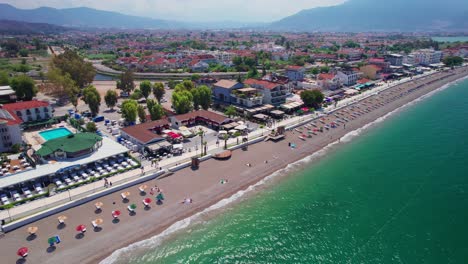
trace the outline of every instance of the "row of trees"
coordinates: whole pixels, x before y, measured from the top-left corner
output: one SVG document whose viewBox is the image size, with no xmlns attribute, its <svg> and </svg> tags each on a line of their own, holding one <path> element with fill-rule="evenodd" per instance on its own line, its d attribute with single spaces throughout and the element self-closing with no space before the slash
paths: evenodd
<svg viewBox="0 0 468 264">
<path fill-rule="evenodd" d="M 196 87 L 195 86 L 192 81 L 186 80 L 181 83 L 176 85 L 175 89 L 172 95 L 172 104 L 174 109 L 178 114 L 182 114 L 187 113 L 193 110 L 193 109 L 198 110 L 201 108 L 207 110 L 210 106 L 212 102 L 212 93 L 210 88 L 204 85 Z"/>
<path fill-rule="evenodd" d="M 315 108 L 316 109 L 320 108 L 321 104 L 323 103 L 324 97 L 323 93 L 319 90 L 317 89 L 313 89 L 315 90 L 306 90 L 301 92 L 300 96 L 302 100 L 306 106 Z"/>
</svg>

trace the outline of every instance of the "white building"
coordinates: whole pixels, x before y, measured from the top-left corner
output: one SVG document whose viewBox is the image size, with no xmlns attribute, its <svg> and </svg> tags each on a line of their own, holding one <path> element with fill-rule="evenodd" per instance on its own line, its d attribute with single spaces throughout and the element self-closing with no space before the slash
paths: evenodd
<svg viewBox="0 0 468 264">
<path fill-rule="evenodd" d="M 22 138 L 21 134 L 20 125 L 22 122 L 20 118 L 15 115 L 4 109 L 0 109 L 0 152 L 5 152 L 10 150 L 13 145 L 22 143 Z"/>
<path fill-rule="evenodd" d="M 291 93 L 290 89 L 287 83 L 283 83 L 266 80 L 248 79 L 243 83 L 249 85 L 254 88 L 258 89 L 263 95 L 263 104 L 270 104 L 276 106 L 278 106 L 285 103 L 287 98 Z"/>
<path fill-rule="evenodd" d="M 352 71 L 348 71 L 342 72 L 343 71 L 338 71 L 338 72 L 336 75 L 336 76 L 341 82 L 343 84 L 347 86 L 351 86 L 355 84 L 357 84 L 356 83 L 358 79 L 358 73 Z"/>
<path fill-rule="evenodd" d="M 443 53 L 440 51 L 436 51 L 432 49 L 421 49 L 410 54 L 414 56 L 414 64 L 423 65 L 427 66 L 427 65 L 440 63 L 443 57 Z"/>
<path fill-rule="evenodd" d="M 28 122 L 40 120 L 44 120 L 49 119 L 53 117 L 53 113 L 52 108 L 48 102 L 41 101 L 35 100 L 29 101 L 19 102 L 8 104 L 3 105 L 2 108 L 14 114 L 20 118 L 24 122 Z"/>
</svg>

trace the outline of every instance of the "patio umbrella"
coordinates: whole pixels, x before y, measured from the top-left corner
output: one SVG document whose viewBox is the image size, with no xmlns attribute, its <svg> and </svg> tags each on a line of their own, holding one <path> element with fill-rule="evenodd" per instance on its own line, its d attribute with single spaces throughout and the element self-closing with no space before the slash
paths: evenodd
<svg viewBox="0 0 468 264">
<path fill-rule="evenodd" d="M 148 188 L 148 186 L 146 185 L 141 185 L 139 188 L 140 191 L 142 192 Z"/>
<path fill-rule="evenodd" d="M 135 210 L 137 208 L 136 204 L 131 204 L 129 207 L 133 210 Z"/>
<path fill-rule="evenodd" d="M 28 248 L 26 247 L 21 247 L 19 250 L 18 248 L 17 255 L 24 258 L 25 257 L 28 255 Z"/>
<path fill-rule="evenodd" d="M 130 192 L 126 191 L 127 192 L 123 192 L 122 194 L 127 197 L 130 196 Z"/>
<path fill-rule="evenodd" d="M 62 215 L 58 217 L 58 219 L 60 222 L 64 222 L 67 218 L 67 216 Z"/>
<path fill-rule="evenodd" d="M 57 242 L 56 239 L 56 237 L 54 236 L 49 238 L 48 239 L 48 244 L 52 245 L 51 246 Z"/>
<path fill-rule="evenodd" d="M 86 230 L 86 226 L 82 224 L 80 226 L 79 224 L 76 228 L 76 231 L 79 232 L 85 232 Z"/>
<path fill-rule="evenodd" d="M 96 225 L 101 225 L 103 223 L 103 219 L 99 218 L 94 221 Z"/>
<path fill-rule="evenodd" d="M 29 234 L 34 234 L 38 231 L 38 227 L 34 226 L 29 226 L 27 230 Z"/>
<path fill-rule="evenodd" d="M 96 208 L 101 209 L 101 208 L 103 205 L 103 203 L 101 202 L 96 202 L 95 204 Z"/>
<path fill-rule="evenodd" d="M 121 212 L 118 210 L 114 210 L 116 211 L 112 211 L 112 215 L 113 217 L 117 217 L 120 216 Z"/>
<path fill-rule="evenodd" d="M 160 193 L 156 196 L 157 201 L 158 200 L 164 200 L 164 196 L 162 192 Z"/>
<path fill-rule="evenodd" d="M 144 203 L 149 204 L 153 201 L 152 200 L 151 198 L 146 198 L 142 201 L 144 201 Z"/>
</svg>

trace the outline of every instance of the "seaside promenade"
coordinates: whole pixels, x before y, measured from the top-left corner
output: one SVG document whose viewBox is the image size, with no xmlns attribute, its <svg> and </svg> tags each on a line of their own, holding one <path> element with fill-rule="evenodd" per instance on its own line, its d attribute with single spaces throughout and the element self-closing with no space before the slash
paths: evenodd
<svg viewBox="0 0 468 264">
<path fill-rule="evenodd" d="M 129 202 L 122 201 L 120 193 L 114 193 L 60 213 L 68 216 L 67 225 L 62 229 L 57 228 L 57 214 L 37 221 L 33 225 L 38 227 L 37 238 L 30 241 L 24 227 L 6 234 L 0 241 L 0 252 L 8 264 L 17 261 L 16 250 L 23 245 L 30 249 L 28 263 L 62 263 L 65 258 L 71 263 L 96 263 L 114 251 L 136 241 L 158 234 L 174 223 L 196 213 L 233 194 L 257 182 L 272 173 L 319 150 L 342 137 L 346 134 L 367 124 L 403 105 L 418 98 L 427 93 L 468 74 L 467 68 L 459 68 L 452 72 L 437 72 L 423 79 L 409 80 L 404 84 L 378 88 L 360 96 L 359 101 L 343 100 L 337 107 L 324 109 L 323 113 L 300 117 L 281 122 L 277 125 L 295 126 L 315 119 L 327 124 L 338 123 L 338 119 L 349 119 L 344 127 L 341 122 L 337 128 L 314 134 L 311 139 L 299 140 L 298 135 L 307 131 L 304 127 L 299 127 L 300 133 L 294 130 L 287 132 L 287 139 L 277 143 L 263 142 L 249 146 L 248 151 L 236 150 L 229 161 L 217 161 L 213 159 L 203 162 L 198 170 L 183 169 L 168 177 L 163 177 L 147 182 L 148 187 L 156 185 L 164 190 L 166 199 L 162 205 L 152 204 L 148 210 L 143 210 L 141 200 L 151 195 L 139 193 L 137 185 L 123 190 L 131 193 Z M 79 224 L 89 225 L 97 217 L 103 218 L 104 223 L 99 231 L 90 228 L 83 238 L 77 238 L 75 228 Z M 62 238 L 62 243 L 51 250 L 46 242 L 47 238 L 57 234 Z M 183 155 L 174 160 L 164 160 L 158 165 L 165 169 L 190 157 Z M 124 212 L 118 223 L 113 223 L 110 212 L 117 209 Z M 127 214 L 128 203 L 135 203 L 138 207 L 136 215 Z M 94 205 L 97 201 L 104 202 L 103 212 L 96 213 Z M 269 132 L 265 130 L 250 134 L 249 138 L 258 137 Z M 188 197 L 193 199 L 194 203 L 189 205 L 180 204 L 181 201 Z M 214 153 L 220 149 L 209 147 L 209 153 Z M 221 179 L 230 179 L 228 184 L 220 184 Z M 297 148 L 290 148 L 287 143 L 293 143 Z M 147 174 L 152 173 L 151 168 L 145 168 Z M 236 143 L 234 138 L 229 144 Z M 245 166 L 248 162 L 251 166 Z"/>
</svg>

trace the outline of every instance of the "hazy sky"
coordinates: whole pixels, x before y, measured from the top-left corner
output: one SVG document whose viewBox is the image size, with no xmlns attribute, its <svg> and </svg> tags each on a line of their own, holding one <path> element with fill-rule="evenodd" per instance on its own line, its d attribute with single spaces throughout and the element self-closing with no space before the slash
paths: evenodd
<svg viewBox="0 0 468 264">
<path fill-rule="evenodd" d="M 29 9 L 44 6 L 59 8 L 78 7 L 84 6 L 104 10 L 115 11 L 127 14 L 157 18 L 187 21 L 229 21 L 268 22 L 282 18 L 293 14 L 301 10 L 321 6 L 326 6 L 333 5 L 344 2 L 346 0 L 0 0 L 0 3 L 8 3 L 19 8 L 25 8 Z"/>
</svg>

